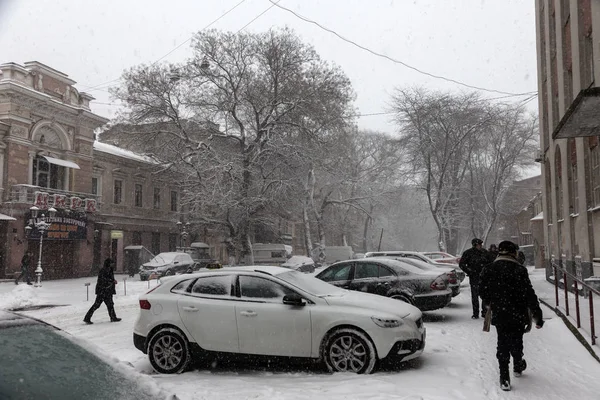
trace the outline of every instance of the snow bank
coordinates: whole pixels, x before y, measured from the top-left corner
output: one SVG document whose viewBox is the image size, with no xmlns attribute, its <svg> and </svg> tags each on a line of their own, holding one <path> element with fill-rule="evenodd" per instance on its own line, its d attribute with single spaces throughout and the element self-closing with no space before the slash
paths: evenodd
<svg viewBox="0 0 600 400">
<path fill-rule="evenodd" d="M 7 310 L 12 310 L 14 309 L 28 307 L 41 304 L 41 302 L 33 286 L 31 285 L 21 284 L 14 287 L 14 289 L 8 293 L 0 294 L 0 309 Z"/>
</svg>

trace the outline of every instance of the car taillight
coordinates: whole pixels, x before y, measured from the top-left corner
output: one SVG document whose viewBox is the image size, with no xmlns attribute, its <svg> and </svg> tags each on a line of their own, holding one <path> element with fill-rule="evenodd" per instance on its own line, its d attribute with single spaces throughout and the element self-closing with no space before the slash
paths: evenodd
<svg viewBox="0 0 600 400">
<path fill-rule="evenodd" d="M 456 284 L 458 280 L 457 276 L 455 272 L 452 272 L 448 273 L 448 280 L 450 284 Z"/>
<path fill-rule="evenodd" d="M 140 308 L 145 310 L 149 310 L 151 309 L 151 305 L 149 301 L 147 300 L 141 300 L 141 299 L 139 300 Z"/>
<path fill-rule="evenodd" d="M 446 289 L 446 285 L 444 281 L 441 276 L 439 276 L 431 283 L 430 287 L 434 290 L 444 290 Z"/>
</svg>

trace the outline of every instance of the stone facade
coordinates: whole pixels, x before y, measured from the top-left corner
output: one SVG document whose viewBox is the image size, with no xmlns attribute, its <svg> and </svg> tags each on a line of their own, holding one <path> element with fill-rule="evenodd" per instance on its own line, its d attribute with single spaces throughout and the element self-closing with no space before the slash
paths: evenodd
<svg viewBox="0 0 600 400">
<path fill-rule="evenodd" d="M 583 278 L 593 275 L 600 276 L 600 154 L 599 137 L 600 115 L 595 107 L 595 113 L 583 112 L 586 106 L 595 104 L 600 80 L 600 25 L 600 1 L 552 0 L 536 0 L 536 10 L 538 77 L 540 120 L 540 153 L 537 160 L 542 163 L 542 176 L 544 184 L 543 197 L 544 262 L 548 268 L 548 276 L 552 275 L 550 270 L 552 262 L 565 266 L 574 274 Z"/>
<path fill-rule="evenodd" d="M 93 228 L 95 213 L 87 212 L 82 205 L 88 203 L 70 203 L 72 198 L 93 201 L 97 198 L 90 193 L 91 186 L 92 148 L 94 140 L 94 129 L 106 123 L 106 119 L 92 113 L 90 107 L 91 96 L 77 90 L 74 86 L 75 82 L 65 74 L 38 62 L 29 62 L 22 65 L 7 63 L 0 66 L 0 213 L 16 219 L 16 221 L 0 221 L 0 277 L 9 276 L 19 268 L 20 260 L 27 248 L 32 251 L 37 262 L 39 253 L 39 240 L 33 235 L 26 233 L 26 227 L 32 223 L 29 209 L 37 201 L 42 214 L 48 218 L 47 209 L 55 204 L 59 214 L 49 230 L 43 249 L 42 265 L 45 277 L 53 278 L 79 276 L 87 273 L 92 254 Z M 85 229 L 78 229 L 76 224 L 82 224 Z M 59 201 L 53 204 L 57 194 Z"/>
</svg>

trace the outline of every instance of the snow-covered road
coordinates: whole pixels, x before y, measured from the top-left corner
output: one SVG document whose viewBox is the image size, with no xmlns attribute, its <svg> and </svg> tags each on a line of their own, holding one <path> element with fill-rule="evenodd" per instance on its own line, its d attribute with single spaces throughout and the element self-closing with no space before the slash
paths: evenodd
<svg viewBox="0 0 600 400">
<path fill-rule="evenodd" d="M 96 278 L 44 282 L 43 288 L 7 283 L 0 283 L 0 308 L 14 308 L 20 305 L 53 304 L 62 306 L 23 312 L 51 323 L 79 338 L 85 339 L 116 359 L 133 365 L 136 370 L 150 374 L 163 388 L 175 392 L 181 400 L 204 399 L 216 400 L 221 399 L 328 399 L 478 400 L 487 399 L 561 400 L 573 398 L 584 400 L 596 400 L 600 398 L 600 366 L 549 309 L 544 309 L 547 320 L 544 328 L 525 335 L 525 356 L 529 367 L 522 378 L 512 378 L 513 392 L 503 392 L 499 389 L 497 365 L 495 357 L 495 332 L 483 333 L 481 320 L 471 320 L 469 286 L 463 286 L 462 291 L 446 309 L 425 314 L 428 340 L 423 357 L 400 368 L 384 370 L 368 376 L 358 376 L 351 374 L 326 374 L 317 369 L 307 371 L 303 368 L 268 371 L 266 364 L 254 369 L 244 366 L 237 368 L 230 366 L 207 370 L 196 370 L 173 376 L 153 374 L 147 358 L 132 345 L 132 327 L 138 312 L 137 296 L 147 290 L 147 283 L 134 280 L 127 281 L 127 297 L 123 293 L 123 282 L 120 276 L 115 299 L 117 313 L 124 321 L 110 324 L 104 305 L 93 317 L 94 325 L 84 325 L 82 319 L 93 298 L 92 293 Z M 85 282 L 91 282 L 90 301 L 86 301 Z"/>
</svg>

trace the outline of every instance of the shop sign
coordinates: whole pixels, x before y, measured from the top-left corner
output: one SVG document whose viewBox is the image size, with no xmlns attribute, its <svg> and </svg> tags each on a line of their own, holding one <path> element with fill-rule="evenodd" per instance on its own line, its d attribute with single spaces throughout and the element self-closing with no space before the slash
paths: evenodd
<svg viewBox="0 0 600 400">
<path fill-rule="evenodd" d="M 56 216 L 52 217 L 46 216 L 42 217 L 40 212 L 34 221 L 29 213 L 26 224 L 33 227 L 28 236 L 29 239 L 39 239 L 41 232 L 37 229 L 36 224 L 43 221 L 50 225 L 44 235 L 44 240 L 83 240 L 87 238 L 87 216 L 83 213 L 72 213 L 67 214 L 59 210 Z"/>
</svg>

